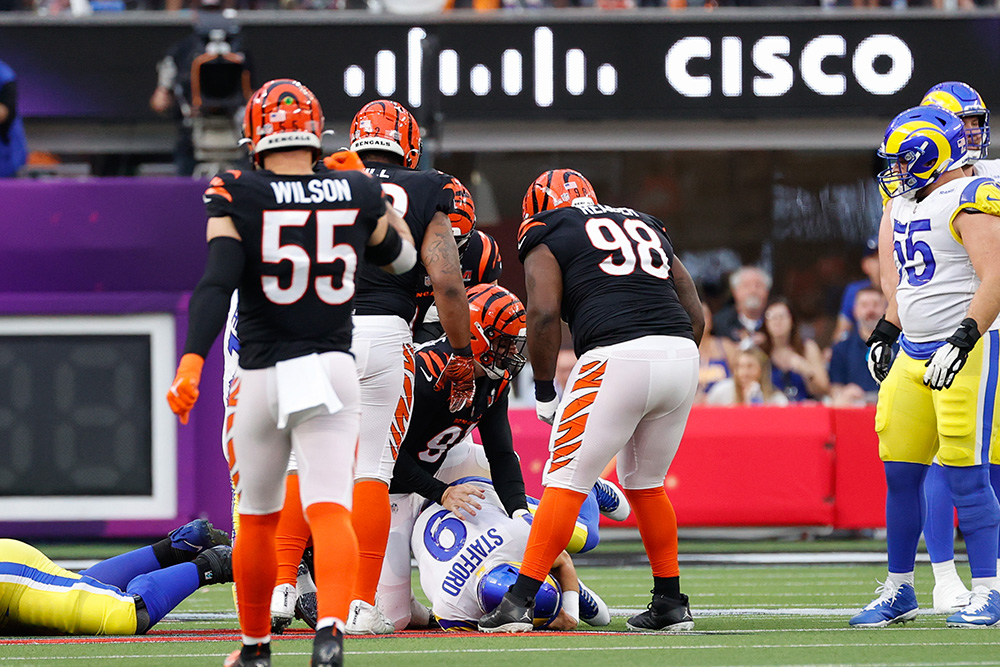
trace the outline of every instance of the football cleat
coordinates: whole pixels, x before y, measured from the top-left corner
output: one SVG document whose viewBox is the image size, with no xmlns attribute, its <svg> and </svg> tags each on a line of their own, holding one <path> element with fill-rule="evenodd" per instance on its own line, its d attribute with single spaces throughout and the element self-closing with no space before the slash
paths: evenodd
<svg viewBox="0 0 1000 667">
<path fill-rule="evenodd" d="M 534 600 L 527 606 L 522 606 L 511 598 L 509 594 L 505 594 L 495 609 L 481 617 L 478 623 L 478 628 L 481 632 L 498 633 L 503 632 L 510 633 L 527 632 L 534 629 Z"/>
<path fill-rule="evenodd" d="M 196 519 L 170 532 L 168 536 L 174 549 L 194 553 L 199 553 L 205 549 L 221 545 L 231 546 L 231 540 L 228 534 L 223 531 L 214 528 L 209 521 L 202 519 Z"/>
<path fill-rule="evenodd" d="M 643 632 L 680 632 L 693 630 L 694 624 L 689 605 L 689 599 L 687 595 L 681 593 L 679 599 L 671 598 L 665 595 L 654 594 L 645 612 L 629 618 L 626 624 L 627 630 Z"/>
<path fill-rule="evenodd" d="M 438 627 L 430 608 L 417 601 L 411 594 L 410 605 L 410 621 L 407 628 L 419 628 L 421 629 L 434 627 Z"/>
<path fill-rule="evenodd" d="M 271 622 L 271 633 L 276 634 L 282 634 L 292 622 L 295 616 L 297 598 L 295 585 L 287 584 L 281 584 L 274 587 L 270 608 Z"/>
<path fill-rule="evenodd" d="M 623 492 L 612 482 L 599 478 L 595 483 L 593 487 L 600 511 L 603 516 L 615 521 L 623 521 L 630 515 L 630 506 Z"/>
<path fill-rule="evenodd" d="M 295 617 L 305 622 L 312 629 L 316 628 L 318 612 L 317 590 L 312 578 L 308 565 L 311 561 L 312 550 L 310 546 L 307 550 L 309 557 L 309 561 L 304 557 L 298 568 L 296 588 Z"/>
<path fill-rule="evenodd" d="M 611 621 L 610 611 L 606 603 L 595 593 L 588 588 L 580 580 L 579 585 L 580 589 L 579 594 L 579 611 L 581 620 L 592 626 L 600 627 L 609 625 Z"/>
<path fill-rule="evenodd" d="M 245 645 L 231 653 L 224 662 L 224 667 L 271 667 L 270 652 L 270 643 L 247 646 Z"/>
<path fill-rule="evenodd" d="M 849 620 L 849 626 L 863 628 L 879 628 L 912 620 L 916 617 L 919 609 L 913 585 L 906 583 L 896 585 L 887 580 L 884 584 L 880 585 L 876 590 L 877 597 Z"/>
<path fill-rule="evenodd" d="M 939 613 L 953 614 L 967 606 L 971 599 L 971 593 L 957 576 L 952 579 L 935 584 L 932 595 L 934 612 Z"/>
<path fill-rule="evenodd" d="M 343 634 L 333 626 L 328 626 L 316 632 L 310 667 L 340 667 L 343 663 Z"/>
<path fill-rule="evenodd" d="M 347 634 L 356 635 L 373 635 L 390 634 L 395 631 L 395 627 L 377 606 L 377 599 L 375 606 L 361 600 L 354 600 L 351 604 L 348 614 L 348 619 L 345 630 Z"/>
<path fill-rule="evenodd" d="M 192 560 L 202 574 L 202 584 L 216 584 L 229 583 L 234 582 L 232 560 L 232 547 L 225 545 L 220 545 L 202 551 Z"/>
<path fill-rule="evenodd" d="M 993 627 L 1000 624 L 1000 591 L 982 586 L 976 586 L 971 593 L 971 598 L 967 606 L 947 618 L 946 623 L 948 627 L 967 628 Z"/>
</svg>

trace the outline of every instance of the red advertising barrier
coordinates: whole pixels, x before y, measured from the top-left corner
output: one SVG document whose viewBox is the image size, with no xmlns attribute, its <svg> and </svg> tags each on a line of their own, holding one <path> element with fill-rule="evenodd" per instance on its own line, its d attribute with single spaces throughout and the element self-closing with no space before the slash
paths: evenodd
<svg viewBox="0 0 1000 667">
<path fill-rule="evenodd" d="M 818 405 L 782 407 L 694 407 L 679 451 L 665 482 L 681 526 L 800 526 L 819 525 L 853 529 L 883 527 L 885 486 L 873 425 L 874 407 L 833 409 Z M 548 453 L 549 427 L 537 420 L 533 410 L 512 410 L 510 416 L 515 445 L 521 459 L 528 494 L 541 495 L 541 475 Z M 632 517 L 624 525 L 635 525 Z"/>
</svg>

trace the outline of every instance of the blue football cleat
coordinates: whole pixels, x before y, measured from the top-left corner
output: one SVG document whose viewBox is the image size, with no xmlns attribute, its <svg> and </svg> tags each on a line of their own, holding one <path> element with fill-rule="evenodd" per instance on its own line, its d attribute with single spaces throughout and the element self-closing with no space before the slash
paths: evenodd
<svg viewBox="0 0 1000 667">
<path fill-rule="evenodd" d="M 174 549 L 195 553 L 199 553 L 205 549 L 220 545 L 231 546 L 231 540 L 228 534 L 215 528 L 209 521 L 202 519 L 196 519 L 172 531 L 168 536 Z"/>
<path fill-rule="evenodd" d="M 992 627 L 1000 624 L 1000 592 L 983 586 L 978 586 L 973 589 L 971 600 L 967 606 L 947 618 L 946 623 L 948 627 L 976 628 L 983 627 Z"/>
<path fill-rule="evenodd" d="M 898 623 L 903 623 L 915 618 L 919 609 L 913 585 L 906 583 L 897 586 L 887 581 L 876 590 L 877 597 L 849 621 L 850 626 L 862 628 L 879 628 Z"/>
<path fill-rule="evenodd" d="M 615 521 L 623 521 L 630 515 L 630 506 L 623 492 L 613 482 L 599 478 L 595 483 L 593 487 L 597 501 L 601 514 Z"/>
</svg>

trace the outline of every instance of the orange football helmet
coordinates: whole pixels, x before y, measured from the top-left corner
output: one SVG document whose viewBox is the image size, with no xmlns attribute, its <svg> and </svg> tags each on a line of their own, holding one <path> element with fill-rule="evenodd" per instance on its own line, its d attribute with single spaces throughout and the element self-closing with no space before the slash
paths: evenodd
<svg viewBox="0 0 1000 667">
<path fill-rule="evenodd" d="M 598 202 L 594 188 L 584 176 L 575 170 L 567 169 L 558 169 L 544 172 L 529 186 L 522 203 L 523 220 L 542 211 L 563 207 L 581 204 L 597 204 Z"/>
<path fill-rule="evenodd" d="M 455 240 L 460 250 L 467 244 L 476 226 L 476 219 L 475 206 L 470 191 L 456 178 L 452 177 L 450 183 L 444 187 L 454 192 L 454 210 L 449 216 Z"/>
<path fill-rule="evenodd" d="M 311 148 L 318 157 L 325 120 L 320 105 L 314 94 L 300 82 L 290 79 L 276 79 L 266 83 L 252 95 L 244 113 L 243 132 L 243 142 L 248 144 L 250 152 L 255 164 L 259 165 L 261 154 L 269 150 L 288 148 Z"/>
<path fill-rule="evenodd" d="M 350 150 L 358 152 L 374 150 L 390 152 L 402 157 L 404 166 L 415 169 L 420 157 L 421 144 L 419 127 L 410 112 L 401 105 L 391 100 L 377 100 L 367 104 L 357 113 L 352 122 L 350 130 Z"/>
<path fill-rule="evenodd" d="M 524 366 L 526 360 L 522 353 L 526 340 L 526 314 L 523 305 L 516 295 L 504 288 L 494 284 L 480 284 L 468 288 L 467 292 L 470 304 L 471 322 L 471 345 L 474 357 L 490 378 L 497 380 L 516 376 Z"/>
</svg>

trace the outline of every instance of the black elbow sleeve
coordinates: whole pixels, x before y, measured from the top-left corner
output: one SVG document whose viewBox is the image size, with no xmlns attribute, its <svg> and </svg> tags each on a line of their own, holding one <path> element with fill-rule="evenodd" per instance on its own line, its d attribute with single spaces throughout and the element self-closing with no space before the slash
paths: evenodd
<svg viewBox="0 0 1000 667">
<path fill-rule="evenodd" d="M 385 236 L 381 243 L 373 246 L 366 246 L 364 256 L 367 261 L 377 266 L 387 266 L 393 263 L 400 254 L 402 250 L 402 239 L 393 227 L 389 226 L 386 231 Z"/>
</svg>

